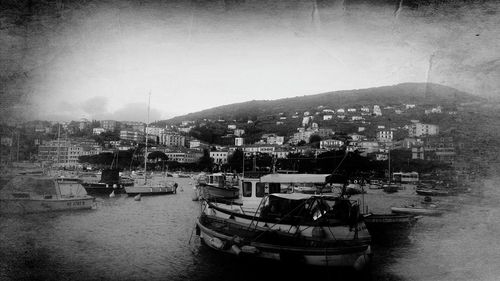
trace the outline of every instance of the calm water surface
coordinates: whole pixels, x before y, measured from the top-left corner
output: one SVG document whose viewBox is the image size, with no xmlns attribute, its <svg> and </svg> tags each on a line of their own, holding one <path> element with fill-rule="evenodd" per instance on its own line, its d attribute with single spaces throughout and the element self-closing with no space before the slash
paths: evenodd
<svg viewBox="0 0 500 281">
<path fill-rule="evenodd" d="M 178 194 L 143 198 L 141 202 L 125 195 L 110 198 L 104 197 L 98 198 L 97 209 L 86 211 L 6 216 L 0 217 L 0 280 L 286 280 L 297 280 L 315 278 L 326 280 L 500 280 L 500 198 L 496 185 L 497 180 L 486 181 L 482 192 L 443 198 L 438 203 L 451 209 L 442 217 L 425 217 L 420 220 L 407 239 L 373 245 L 374 260 L 368 273 L 358 274 L 348 271 L 306 267 L 276 263 L 244 260 L 215 252 L 203 245 L 194 233 L 195 220 L 199 212 L 199 203 L 191 200 L 193 189 L 190 179 L 176 179 L 180 186 Z M 364 198 L 364 202 L 372 211 L 387 212 L 389 206 L 405 203 L 416 203 L 422 199 L 408 190 L 388 195 L 378 191 L 372 191 Z"/>
</svg>

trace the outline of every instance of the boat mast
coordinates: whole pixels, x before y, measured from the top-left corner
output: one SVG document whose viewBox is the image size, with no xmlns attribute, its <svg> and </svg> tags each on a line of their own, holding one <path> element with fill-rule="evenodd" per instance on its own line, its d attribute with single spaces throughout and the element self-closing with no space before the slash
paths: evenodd
<svg viewBox="0 0 500 281">
<path fill-rule="evenodd" d="M 150 115 L 149 117 L 150 111 L 150 102 L 151 92 L 149 92 L 148 105 L 147 117 L 146 130 L 145 150 L 144 157 L 144 180 L 146 184 L 147 178 L 147 154 L 148 136 L 148 127 L 149 121 Z"/>
</svg>

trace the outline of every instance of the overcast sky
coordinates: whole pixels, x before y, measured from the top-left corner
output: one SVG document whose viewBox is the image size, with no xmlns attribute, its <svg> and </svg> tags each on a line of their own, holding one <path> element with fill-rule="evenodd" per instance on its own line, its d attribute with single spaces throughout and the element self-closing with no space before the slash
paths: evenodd
<svg viewBox="0 0 500 281">
<path fill-rule="evenodd" d="M 0 24 L 0 61 L 2 118 L 61 120 L 77 120 L 83 117 L 90 119 L 146 120 L 148 93 L 151 92 L 151 121 L 168 118 L 221 105 L 251 100 L 273 99 L 314 94 L 330 91 L 389 85 L 406 82 L 432 82 L 449 86 L 480 96 L 498 96 L 500 92 L 500 21 L 498 1 L 432 1 L 428 0 L 400 1 L 299 1 L 254 0 L 196 1 L 58 1 L 48 4 L 27 4 L 34 1 L 13 1 L 2 1 Z"/>
</svg>

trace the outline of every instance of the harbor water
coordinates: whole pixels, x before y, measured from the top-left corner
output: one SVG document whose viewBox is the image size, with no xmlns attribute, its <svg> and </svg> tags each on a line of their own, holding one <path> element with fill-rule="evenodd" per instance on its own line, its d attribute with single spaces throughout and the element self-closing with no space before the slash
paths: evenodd
<svg viewBox="0 0 500 281">
<path fill-rule="evenodd" d="M 436 199 L 436 204 L 448 209 L 442 217 L 422 217 L 406 239 L 392 239 L 388 242 L 373 244 L 373 262 L 367 271 L 360 274 L 348 270 L 299 266 L 291 264 L 247 260 L 233 256 L 225 256 L 202 245 L 194 230 L 195 221 L 199 213 L 199 202 L 192 201 L 193 181 L 187 178 L 175 178 L 179 185 L 177 194 L 160 196 L 144 197 L 138 202 L 122 193 L 113 198 L 98 196 L 95 210 L 19 215 L 0 216 L 0 280 L 296 280 L 315 278 L 323 280 L 497 280 L 500 275 L 500 243 L 498 237 L 500 230 L 500 196 L 495 184 L 499 180 L 487 180 L 474 192 Z M 366 207 L 375 212 L 390 212 L 389 207 L 418 202 L 423 199 L 410 189 L 388 195 L 379 190 L 369 190 L 368 195 L 355 197 Z"/>
</svg>

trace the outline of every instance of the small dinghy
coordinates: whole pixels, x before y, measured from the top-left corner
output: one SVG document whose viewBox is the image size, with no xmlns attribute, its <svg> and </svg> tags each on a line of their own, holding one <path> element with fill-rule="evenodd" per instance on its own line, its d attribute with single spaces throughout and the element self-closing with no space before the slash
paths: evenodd
<svg viewBox="0 0 500 281">
<path fill-rule="evenodd" d="M 135 196 L 134 199 L 136 201 L 141 201 L 141 194 L 139 194 Z"/>
</svg>

